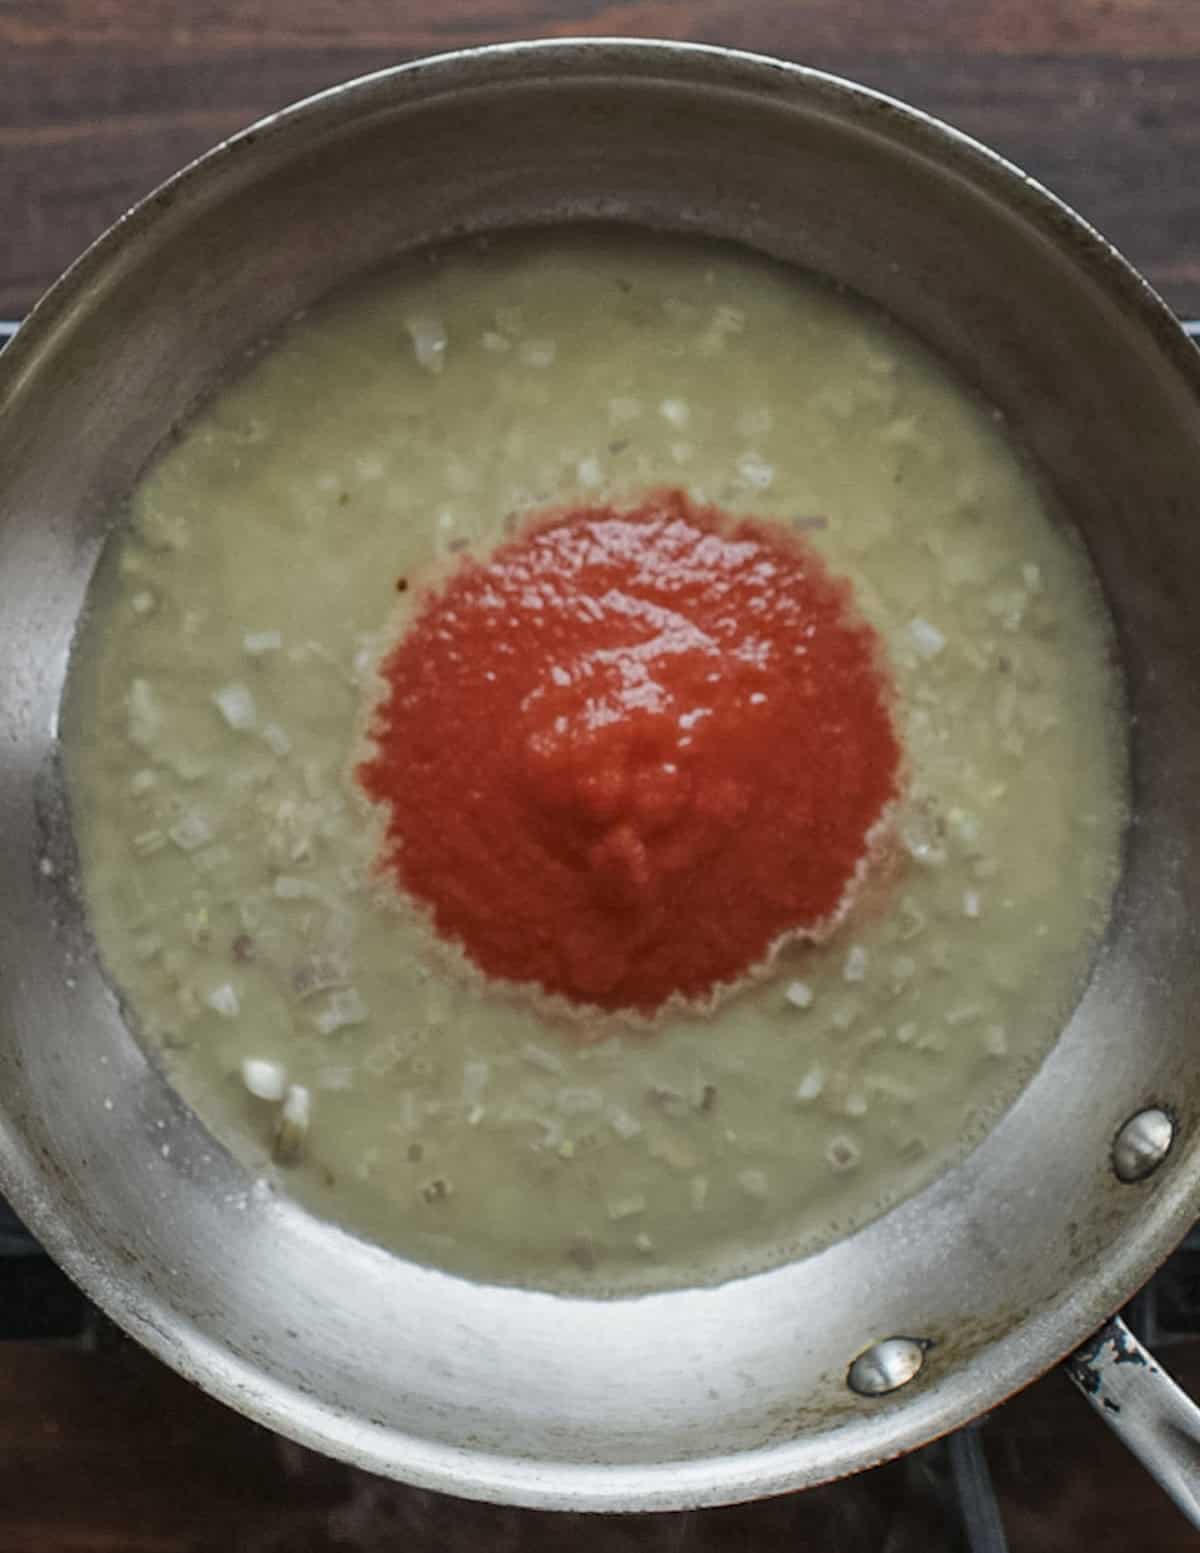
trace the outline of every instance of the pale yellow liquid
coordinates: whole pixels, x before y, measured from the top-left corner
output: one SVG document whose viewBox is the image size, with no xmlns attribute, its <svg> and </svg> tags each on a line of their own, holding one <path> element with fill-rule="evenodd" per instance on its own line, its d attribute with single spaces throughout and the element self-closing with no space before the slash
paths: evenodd
<svg viewBox="0 0 1200 1553">
<path fill-rule="evenodd" d="M 601 1292 L 708 1281 L 812 1250 L 862 1223 L 951 1165 L 1011 1102 L 1051 1045 L 1076 999 L 1110 905 L 1124 814 L 1124 749 L 1110 633 L 1080 547 L 1056 525 L 1000 423 L 913 341 L 874 312 L 792 272 L 729 249 L 615 233 L 521 238 L 417 261 L 312 311 L 204 409 L 146 476 L 103 565 L 73 671 L 66 747 L 88 899 L 100 953 L 145 1040 L 216 1135 L 311 1208 L 414 1258 L 481 1278 Z M 773 976 L 724 1003 L 713 1018 L 675 1017 L 649 1038 L 610 1023 L 584 1045 L 530 1005 L 466 976 L 371 871 L 375 834 L 347 769 L 406 578 L 405 609 L 468 550 L 482 556 L 539 504 L 628 497 L 667 482 L 732 510 L 801 523 L 882 635 L 897 685 L 910 782 L 899 828 L 912 856 L 888 911 L 816 949 L 789 951 Z M 280 1105 L 247 1093 L 243 1060 L 273 1061 L 311 1097 L 296 1164 L 270 1160 Z"/>
</svg>

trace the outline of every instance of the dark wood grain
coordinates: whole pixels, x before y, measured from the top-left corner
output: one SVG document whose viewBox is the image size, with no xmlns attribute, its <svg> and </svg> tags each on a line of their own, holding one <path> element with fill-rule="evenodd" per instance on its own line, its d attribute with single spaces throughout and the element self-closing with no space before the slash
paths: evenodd
<svg viewBox="0 0 1200 1553">
<path fill-rule="evenodd" d="M 1200 137 L 1200 4 L 1193 0 L 635 0 L 606 5 L 599 0 L 235 0 L 21 0 L 0 0 L 0 314 L 19 314 L 80 249 L 135 199 L 216 140 L 300 95 L 431 50 L 536 34 L 608 33 L 677 36 L 770 51 L 842 72 L 912 101 L 995 145 L 1064 196 L 1118 243 L 1179 309 L 1200 312 L 1200 178 L 1194 173 Z"/>
<path fill-rule="evenodd" d="M 936 1502 L 913 1493 L 931 1467 L 916 1459 L 879 1469 L 851 1482 L 768 1503 L 686 1515 L 607 1517 L 537 1514 L 454 1501 L 370 1477 L 280 1440 L 220 1407 L 125 1341 L 98 1353 L 54 1344 L 0 1344 L 0 1548 L 5 1553 L 644 1553 L 961 1553 L 960 1535 Z M 1013 1553 L 1195 1553 L 1196 1534 L 1060 1375 L 1051 1375 L 994 1415 L 982 1434 Z M 1200 1342 L 1170 1350 L 1169 1364 L 1193 1393 L 1200 1391 Z"/>
</svg>

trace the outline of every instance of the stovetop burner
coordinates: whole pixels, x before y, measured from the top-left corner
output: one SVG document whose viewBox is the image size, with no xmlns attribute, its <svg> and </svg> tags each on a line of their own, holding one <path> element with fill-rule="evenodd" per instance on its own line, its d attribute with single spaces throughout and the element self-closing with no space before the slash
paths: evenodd
<svg viewBox="0 0 1200 1553">
<path fill-rule="evenodd" d="M 901 1459 L 855 1478 L 800 1494 L 726 1509 L 676 1514 L 603 1517 L 542 1513 L 471 1504 L 355 1474 L 342 1519 L 349 1548 L 376 1547 L 376 1541 L 359 1540 L 374 1514 L 384 1512 L 390 1539 L 419 1553 L 462 1553 L 484 1547 L 491 1553 L 555 1553 L 567 1546 L 585 1553 L 764 1553 L 776 1549 L 820 1549 L 822 1553 L 1024 1553 L 1009 1543 L 984 1447 L 992 1440 L 988 1418 Z M 104 1350 L 127 1341 L 42 1251 L 0 1199 L 0 1343 L 59 1342 L 87 1350 Z M 1200 1340 L 1200 1229 L 1199 1225 L 1124 1314 L 1136 1334 L 1154 1350 Z M 17 327 L 0 322 L 0 349 Z M 1200 321 L 1184 326 L 1200 342 Z M 284 1454 L 298 1448 L 279 1442 Z M 1060 1542 L 1054 1553 L 1070 1553 Z M 1158 1493 L 1146 1478 L 1147 1493 Z"/>
</svg>

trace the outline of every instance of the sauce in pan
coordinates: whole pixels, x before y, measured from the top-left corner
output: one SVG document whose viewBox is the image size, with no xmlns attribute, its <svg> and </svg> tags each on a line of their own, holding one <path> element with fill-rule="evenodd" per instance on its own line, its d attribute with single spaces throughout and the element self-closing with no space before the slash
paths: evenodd
<svg viewBox="0 0 1200 1553">
<path fill-rule="evenodd" d="M 601 1294 L 711 1281 L 816 1249 L 882 1211 L 961 1157 L 1021 1091 L 1074 1005 L 1108 913 L 1126 808 L 1120 693 L 1108 623 L 1080 546 L 1056 521 L 1000 423 L 912 339 L 871 309 L 789 270 L 732 249 L 600 229 L 574 235 L 527 235 L 417 258 L 303 316 L 195 416 L 148 472 L 103 563 L 73 668 L 66 743 L 87 896 L 101 956 L 138 1032 L 213 1132 L 307 1206 L 410 1257 L 480 1278 Z"/>
</svg>

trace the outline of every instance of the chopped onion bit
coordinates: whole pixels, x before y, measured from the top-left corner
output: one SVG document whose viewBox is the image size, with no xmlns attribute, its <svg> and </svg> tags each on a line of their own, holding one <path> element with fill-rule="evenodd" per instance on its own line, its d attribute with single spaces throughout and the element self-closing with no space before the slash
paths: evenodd
<svg viewBox="0 0 1200 1553">
<path fill-rule="evenodd" d="M 799 1009 L 806 1009 L 812 1006 L 814 999 L 814 992 L 808 983 L 798 980 L 790 983 L 785 990 L 785 1000 L 792 1006 Z"/>
<path fill-rule="evenodd" d="M 906 816 L 899 830 L 900 839 L 905 848 L 915 860 L 927 866 L 938 867 L 944 865 L 947 859 L 946 851 L 938 839 L 938 826 L 936 820 L 925 810 L 919 809 Z M 924 918 L 918 909 L 906 898 L 901 904 L 901 911 L 911 922 L 920 917 L 920 925 L 924 926 Z"/>
<path fill-rule="evenodd" d="M 278 724 L 273 721 L 264 726 L 262 733 L 263 740 L 275 755 L 281 758 L 289 753 L 292 747 L 291 739 L 284 729 Z"/>
<path fill-rule="evenodd" d="M 603 1093 L 598 1089 L 577 1086 L 559 1088 L 556 1097 L 557 1108 L 568 1115 L 587 1115 L 599 1113 L 603 1108 Z"/>
<path fill-rule="evenodd" d="M 911 1105 L 918 1097 L 919 1092 L 915 1087 L 885 1073 L 867 1075 L 864 1079 L 864 1087 L 873 1094 L 900 1105 Z"/>
<path fill-rule="evenodd" d="M 619 1106 L 611 1106 L 607 1114 L 608 1123 L 618 1138 L 626 1141 L 640 1135 L 643 1130 L 641 1123 L 627 1111 Z"/>
<path fill-rule="evenodd" d="M 849 1030 L 855 1022 L 859 1013 L 858 1005 L 852 999 L 839 1005 L 832 1014 L 832 1022 L 835 1027 L 843 1031 Z"/>
<path fill-rule="evenodd" d="M 322 1035 L 329 1035 L 343 1028 L 365 1023 L 369 1012 L 358 991 L 353 986 L 331 992 L 326 1007 L 315 1016 L 314 1023 Z"/>
<path fill-rule="evenodd" d="M 283 1116 L 293 1123 L 307 1125 L 311 1115 L 311 1093 L 305 1086 L 291 1085 L 287 1091 L 282 1110 Z"/>
<path fill-rule="evenodd" d="M 283 1098 L 287 1085 L 286 1070 L 280 1063 L 266 1059 L 244 1058 L 241 1064 L 242 1081 L 247 1091 L 256 1098 L 266 1101 L 277 1102 Z"/>
<path fill-rule="evenodd" d="M 305 1086 L 291 1085 L 287 1090 L 276 1124 L 273 1141 L 273 1155 L 277 1162 L 284 1165 L 295 1163 L 303 1151 L 311 1120 L 311 1093 Z"/>
<path fill-rule="evenodd" d="M 562 1072 L 562 1061 L 556 1054 L 531 1042 L 526 1042 L 521 1049 L 521 1057 L 526 1063 L 547 1073 L 557 1074 Z"/>
<path fill-rule="evenodd" d="M 490 1076 L 490 1065 L 485 1061 L 469 1061 L 464 1064 L 463 1074 L 462 1098 L 464 1105 L 470 1107 L 478 1106 L 482 1098 Z"/>
<path fill-rule="evenodd" d="M 601 485 L 603 480 L 603 473 L 599 460 L 592 455 L 579 461 L 576 472 L 580 484 L 587 488 L 595 488 Z"/>
<path fill-rule="evenodd" d="M 193 810 L 182 816 L 168 831 L 169 838 L 181 851 L 190 852 L 202 847 L 212 839 L 212 829 L 204 816 Z"/>
<path fill-rule="evenodd" d="M 240 1013 L 240 1001 L 235 987 L 226 981 L 210 990 L 205 1000 L 208 1007 L 223 1017 L 230 1019 L 237 1018 Z"/>
<path fill-rule="evenodd" d="M 273 886 L 273 894 L 280 899 L 319 899 L 321 894 L 319 887 L 312 882 L 295 876 L 280 875 L 276 877 Z"/>
<path fill-rule="evenodd" d="M 411 316 L 405 320 L 405 327 L 411 339 L 418 366 L 437 375 L 443 370 L 448 340 L 444 324 L 434 315 L 420 314 Z"/>
<path fill-rule="evenodd" d="M 157 739 L 162 727 L 163 717 L 162 710 L 150 685 L 145 679 L 135 678 L 131 683 L 127 700 L 128 723 L 128 734 L 131 742 L 143 748 L 149 748 Z"/>
<path fill-rule="evenodd" d="M 278 650 L 282 647 L 282 634 L 277 630 L 266 630 L 255 632 L 247 632 L 243 637 L 243 649 L 249 656 L 258 656 Z"/>
<path fill-rule="evenodd" d="M 757 452 L 748 452 L 737 459 L 736 466 L 739 474 L 744 482 L 756 491 L 762 492 L 768 489 L 774 481 L 775 471 L 774 465 L 764 459 Z"/>
<path fill-rule="evenodd" d="M 946 645 L 946 637 L 938 628 L 920 617 L 916 617 L 910 622 L 909 631 L 913 646 L 920 657 L 927 660 L 934 658 L 942 652 Z"/>
<path fill-rule="evenodd" d="M 248 731 L 256 726 L 257 716 L 253 694 L 241 683 L 232 683 L 215 692 L 212 700 L 230 728 L 236 731 Z"/>
<path fill-rule="evenodd" d="M 823 1069 L 819 1065 L 811 1067 L 800 1082 L 795 1091 L 795 1099 L 801 1103 L 808 1103 L 817 1099 L 823 1091 L 825 1080 Z"/>
</svg>

